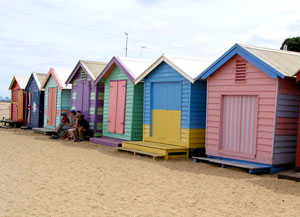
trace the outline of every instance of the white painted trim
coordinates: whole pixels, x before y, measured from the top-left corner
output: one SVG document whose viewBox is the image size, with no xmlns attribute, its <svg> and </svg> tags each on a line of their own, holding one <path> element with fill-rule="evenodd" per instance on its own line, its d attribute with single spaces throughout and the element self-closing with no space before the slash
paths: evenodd
<svg viewBox="0 0 300 217">
<path fill-rule="evenodd" d="M 41 84 L 37 76 L 37 73 L 36 72 L 32 72 L 34 78 L 38 86 L 39 90 L 41 90 Z"/>
<path fill-rule="evenodd" d="M 144 78 L 152 71 L 161 63 L 164 61 L 165 62 L 178 72 L 189 81 L 192 83 L 194 83 L 195 80 L 192 78 L 185 72 L 179 67 L 176 65 L 170 60 L 165 56 L 163 55 L 160 57 L 152 64 L 139 76 L 135 79 L 135 85 L 141 81 Z"/>
</svg>

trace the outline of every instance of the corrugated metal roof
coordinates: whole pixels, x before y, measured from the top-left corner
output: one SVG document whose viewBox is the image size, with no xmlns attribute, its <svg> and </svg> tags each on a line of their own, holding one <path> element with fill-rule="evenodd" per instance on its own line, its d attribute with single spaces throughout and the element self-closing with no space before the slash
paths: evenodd
<svg viewBox="0 0 300 217">
<path fill-rule="evenodd" d="M 153 61 L 149 60 L 139 59 L 130 58 L 122 57 L 117 57 L 122 63 L 129 71 L 134 79 L 135 79 L 143 73 L 146 68 L 150 66 Z"/>
<path fill-rule="evenodd" d="M 54 69 L 54 71 L 61 84 L 59 85 L 61 85 L 63 89 L 71 89 L 72 87 L 72 85 L 71 84 L 67 85 L 65 83 L 71 72 L 71 70 L 65 69 Z"/>
<path fill-rule="evenodd" d="M 21 89 L 25 89 L 26 86 L 30 76 L 18 75 L 17 75 L 13 77 L 15 78 L 15 79 L 19 85 Z"/>
<path fill-rule="evenodd" d="M 80 62 L 85 68 L 93 79 L 94 80 L 98 77 L 101 72 L 105 67 L 108 64 L 104 62 L 91 61 L 85 60 L 79 60 Z"/>
<path fill-rule="evenodd" d="M 195 78 L 207 67 L 212 63 L 209 61 L 203 60 L 199 58 L 195 57 L 174 56 L 164 54 L 160 57 L 149 67 L 136 79 L 136 83 L 140 82 L 143 78 L 149 74 L 153 69 L 157 67 L 160 63 L 165 62 L 175 69 L 178 72 L 188 80 L 193 83 Z"/>
<path fill-rule="evenodd" d="M 41 89 L 41 86 L 45 79 L 47 75 L 46 73 L 42 73 L 32 72 L 33 75 L 37 83 L 39 89 Z"/>
<path fill-rule="evenodd" d="M 296 52 L 281 50 L 265 48 L 258 47 L 240 44 L 239 43 L 240 46 L 264 62 L 272 67 L 279 72 L 285 76 L 292 77 L 296 75 L 299 72 L 300 68 L 300 53 Z"/>
</svg>

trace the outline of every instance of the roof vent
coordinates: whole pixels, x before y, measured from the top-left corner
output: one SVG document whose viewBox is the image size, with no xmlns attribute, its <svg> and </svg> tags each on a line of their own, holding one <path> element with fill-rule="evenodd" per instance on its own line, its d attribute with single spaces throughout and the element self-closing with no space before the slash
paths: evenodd
<svg viewBox="0 0 300 217">
<path fill-rule="evenodd" d="M 83 70 L 81 73 L 81 78 L 82 80 L 86 80 L 86 74 Z"/>
<path fill-rule="evenodd" d="M 247 61 L 245 60 L 236 60 L 235 75 L 235 82 L 238 83 L 246 83 L 246 65 Z"/>
</svg>

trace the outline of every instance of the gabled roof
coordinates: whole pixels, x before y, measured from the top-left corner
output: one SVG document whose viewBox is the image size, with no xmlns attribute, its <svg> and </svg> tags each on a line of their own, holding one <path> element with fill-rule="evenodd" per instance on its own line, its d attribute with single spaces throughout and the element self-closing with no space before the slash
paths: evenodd
<svg viewBox="0 0 300 217">
<path fill-rule="evenodd" d="M 72 85 L 66 85 L 65 82 L 72 71 L 65 69 L 58 69 L 50 68 L 49 72 L 47 73 L 46 77 L 43 82 L 41 86 L 42 89 L 44 89 L 47 82 L 51 75 L 52 76 L 53 76 L 60 90 L 65 89 L 71 89 L 72 87 Z"/>
<path fill-rule="evenodd" d="M 40 90 L 41 90 L 41 86 L 47 75 L 48 74 L 42 73 L 32 72 L 25 87 L 26 90 L 28 86 L 32 76 L 34 80 L 35 79 L 37 85 L 39 89 Z"/>
<path fill-rule="evenodd" d="M 103 70 L 94 83 L 98 83 L 101 79 L 105 79 L 110 73 L 113 68 L 117 65 L 126 75 L 133 83 L 135 83 L 135 79 L 148 67 L 149 67 L 152 62 L 153 61 L 137 59 L 121 57 L 113 57 Z"/>
<path fill-rule="evenodd" d="M 29 76 L 18 75 L 14 76 L 9 87 L 9 89 L 10 91 L 15 81 L 17 82 L 21 89 L 25 89 L 27 83 L 29 79 Z"/>
<path fill-rule="evenodd" d="M 293 77 L 299 72 L 300 66 L 300 53 L 290 51 L 280 50 L 265 48 L 251 46 L 239 44 L 236 44 L 232 47 L 198 76 L 196 79 L 205 79 L 215 72 L 219 68 L 235 55 L 237 54 L 239 55 L 254 65 L 272 78 L 282 77 L 280 78 L 289 77 Z"/>
<path fill-rule="evenodd" d="M 47 75 L 46 73 L 37 73 L 33 74 L 36 78 L 35 77 L 36 81 L 38 81 L 39 88 L 41 89 L 41 86 Z"/>
<path fill-rule="evenodd" d="M 198 59 L 199 58 L 186 57 L 182 57 L 170 56 L 164 54 L 160 57 L 139 76 L 136 80 L 136 84 L 146 77 L 146 76 L 154 70 L 157 66 L 163 62 L 167 63 L 169 65 L 175 70 L 192 83 L 194 83 L 195 79 L 195 77 L 207 67 L 210 63 L 210 62 Z"/>
<path fill-rule="evenodd" d="M 70 75 L 66 81 L 66 84 L 72 83 L 71 82 L 79 69 L 82 68 L 82 69 L 85 73 L 89 74 L 93 81 L 97 80 L 96 79 L 107 64 L 108 63 L 102 62 L 91 61 L 83 60 L 79 60 L 77 64 Z"/>
</svg>

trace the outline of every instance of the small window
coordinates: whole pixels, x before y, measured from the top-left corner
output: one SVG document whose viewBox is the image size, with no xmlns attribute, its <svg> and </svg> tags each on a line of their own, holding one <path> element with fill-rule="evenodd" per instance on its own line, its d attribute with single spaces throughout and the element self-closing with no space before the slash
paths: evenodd
<svg viewBox="0 0 300 217">
<path fill-rule="evenodd" d="M 246 83 L 246 65 L 247 61 L 245 60 L 236 60 L 235 75 L 235 82 L 238 83 Z"/>
<path fill-rule="evenodd" d="M 82 80 L 86 80 L 86 73 L 85 72 L 81 72 L 81 78 Z"/>
</svg>

